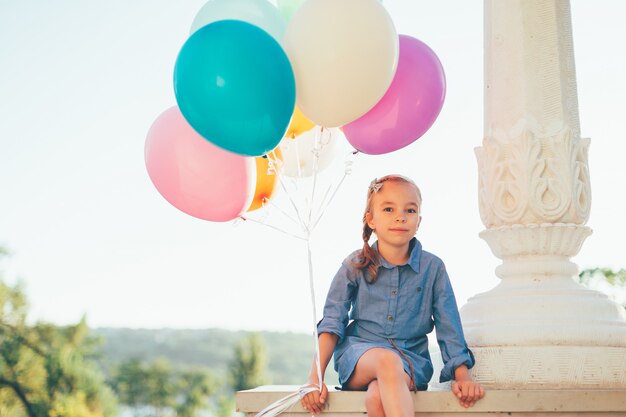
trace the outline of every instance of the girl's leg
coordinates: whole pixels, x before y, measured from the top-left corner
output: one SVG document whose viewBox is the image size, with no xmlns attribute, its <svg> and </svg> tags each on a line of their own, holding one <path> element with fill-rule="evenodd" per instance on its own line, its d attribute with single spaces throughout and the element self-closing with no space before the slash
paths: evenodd
<svg viewBox="0 0 626 417">
<path fill-rule="evenodd" d="M 386 417 L 414 417 L 413 401 L 409 390 L 410 378 L 405 372 L 401 358 L 398 354 L 390 350 L 382 348 L 373 348 L 364 353 L 359 360 L 352 375 L 346 384 L 351 389 L 362 389 L 366 387 L 373 381 L 377 381 L 382 404 Z"/>
<path fill-rule="evenodd" d="M 368 386 L 367 393 L 366 392 L 365 402 L 367 413 L 369 417 L 386 417 L 384 411 L 381 399 L 380 394 L 379 388 L 377 380 L 373 380 Z"/>
</svg>

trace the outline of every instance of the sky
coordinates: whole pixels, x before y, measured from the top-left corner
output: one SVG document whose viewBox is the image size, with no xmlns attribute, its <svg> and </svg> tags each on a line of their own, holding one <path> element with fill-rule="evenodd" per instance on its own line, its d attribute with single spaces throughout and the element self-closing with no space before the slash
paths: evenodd
<svg viewBox="0 0 626 417">
<path fill-rule="evenodd" d="M 302 241 L 253 222 L 210 223 L 190 217 L 165 202 L 150 181 L 144 163 L 144 146 L 147 130 L 159 114 L 175 104 L 172 81 L 174 63 L 195 15 L 205 1 L 136 0 L 131 2 L 64 0 L 58 2 L 2 0 L 0 6 L 0 242 L 12 255 L 0 265 L 8 283 L 22 282 L 29 300 L 31 319 L 63 324 L 75 323 L 84 315 L 91 327 L 176 328 L 212 328 L 312 332 L 314 320 L 309 281 L 306 247 Z M 477 234 L 484 229 L 478 213 L 476 148 L 483 138 L 483 4 L 479 1 L 453 0 L 431 1 L 384 0 L 398 33 L 420 38 L 437 53 L 446 71 L 447 95 L 443 110 L 432 128 L 418 141 L 399 151 L 379 156 L 357 155 L 347 178 L 311 238 L 316 309 L 318 319 L 330 281 L 345 256 L 361 246 L 361 219 L 367 186 L 372 178 L 397 172 L 417 181 L 423 193 L 422 223 L 418 235 L 425 249 L 444 259 L 460 307 L 472 296 L 497 286 L 494 269 L 500 262 Z M 573 261 L 581 267 L 626 267 L 626 254 L 622 243 L 626 234 L 625 141 L 623 125 L 626 93 L 626 56 L 619 52 L 626 37 L 626 3 L 619 0 L 573 1 L 572 16 L 582 137 L 591 137 L 589 156 L 593 200 L 589 225 L 594 231 Z M 338 148 L 333 164 L 319 175 L 323 187 L 335 185 L 342 177 L 349 146 L 345 140 Z M 276 210 L 268 214 L 267 223 L 289 230 L 291 223 Z M 275 207 L 289 207 L 287 194 L 279 193 L 274 200 Z M 293 197 L 303 201 L 307 196 L 305 180 Z"/>
</svg>

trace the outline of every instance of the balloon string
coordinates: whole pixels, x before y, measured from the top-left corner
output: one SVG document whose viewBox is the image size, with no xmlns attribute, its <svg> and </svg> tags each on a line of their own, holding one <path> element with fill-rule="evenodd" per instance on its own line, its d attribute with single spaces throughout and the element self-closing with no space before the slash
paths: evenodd
<svg viewBox="0 0 626 417">
<path fill-rule="evenodd" d="M 309 228 L 307 228 L 305 223 L 296 204 L 288 190 L 283 181 L 282 176 L 279 176 L 279 183 L 280 183 L 283 190 L 287 195 L 295 211 L 297 216 L 300 223 L 307 232 Z"/>
<path fill-rule="evenodd" d="M 302 240 L 306 240 L 306 238 L 301 236 L 296 235 L 288 232 L 277 227 L 254 219 L 249 217 L 243 217 L 242 215 L 241 219 L 245 221 L 250 221 L 270 228 L 285 234 L 292 237 Z"/>
<path fill-rule="evenodd" d="M 309 227 L 303 222 L 296 205 L 291 195 L 285 186 L 282 180 L 282 176 L 279 172 L 279 180 L 283 189 L 288 196 L 295 209 L 302 226 L 306 229 L 306 238 L 305 238 L 307 249 L 307 254 L 309 274 L 309 281 L 311 297 L 313 323 L 316 354 L 316 364 L 320 393 L 322 390 L 322 376 L 320 360 L 320 353 L 319 340 L 317 328 L 317 321 L 316 304 L 314 282 L 312 255 L 310 244 L 310 235 L 311 231 Z M 309 208 L 309 223 L 311 219 L 311 212 L 313 201 L 317 172 L 318 168 L 317 159 L 319 156 L 319 150 L 317 149 L 319 145 L 318 136 L 316 136 L 315 150 L 313 167 L 314 179 L 312 195 L 311 200 L 311 204 Z M 298 175 L 301 176 L 299 153 L 297 143 L 296 146 L 296 153 L 297 157 Z M 275 154 L 271 155 L 275 158 Z M 291 219 L 296 223 L 295 219 Z"/>
<path fill-rule="evenodd" d="M 322 127 L 319 132 L 316 132 L 314 145 L 313 150 L 313 182 L 311 194 L 311 198 L 309 208 L 308 223 L 307 225 L 310 229 L 312 215 L 314 198 L 316 189 L 317 179 L 318 163 L 321 145 L 320 146 L 321 136 L 323 134 L 324 128 Z"/>
<path fill-rule="evenodd" d="M 299 390 L 282 398 L 271 404 L 259 412 L 255 417 L 273 417 L 278 415 L 288 410 L 303 398 L 307 394 L 314 391 L 318 390 L 318 385 L 307 385 L 299 388 Z"/>
<path fill-rule="evenodd" d="M 300 223 L 284 210 L 274 203 L 273 203 L 271 199 L 266 198 L 264 201 L 264 205 L 269 205 L 276 208 L 277 210 L 287 218 L 300 227 Z"/>
<path fill-rule="evenodd" d="M 298 142 L 295 141 L 295 136 L 292 140 L 295 148 L 296 159 L 296 163 L 297 173 L 298 178 L 302 178 L 301 163 L 299 148 Z"/>
<path fill-rule="evenodd" d="M 314 284 L 313 269 L 312 256 L 310 244 L 310 236 L 307 235 L 306 242 L 308 259 L 309 273 L 309 279 L 311 296 L 312 308 L 313 324 L 315 345 L 316 351 L 316 365 L 318 380 L 319 387 L 320 393 L 322 390 L 322 374 L 320 362 L 320 354 L 319 337 L 317 327 L 317 319 L 316 308 L 315 293 Z"/>
<path fill-rule="evenodd" d="M 321 201 L 316 212 L 316 215 L 320 215 L 319 214 L 324 206 L 328 197 L 331 189 L 332 188 L 332 184 L 329 184 L 327 188 Z M 313 230 L 317 224 L 317 223 L 318 222 L 314 223 Z"/>
<path fill-rule="evenodd" d="M 279 182 L 283 190 L 287 196 L 295 211 L 299 221 L 302 226 L 303 226 L 304 230 L 308 232 L 308 229 L 305 224 L 303 220 L 299 210 L 287 188 L 284 183 L 282 176 L 277 168 L 275 171 L 277 173 Z M 276 161 L 271 158 L 268 158 L 271 166 L 276 166 Z"/>
<path fill-rule="evenodd" d="M 324 215 L 326 210 L 330 205 L 344 181 L 348 174 L 344 174 L 340 181 L 337 185 L 333 193 L 327 203 L 324 207 L 319 213 L 318 216 L 313 225 L 313 228 L 315 228 Z"/>
<path fill-rule="evenodd" d="M 352 152 L 348 156 L 345 161 L 345 167 L 344 174 L 339 182 L 335 188 L 330 198 L 324 207 L 319 213 L 317 218 L 312 227 L 314 230 L 317 225 L 323 216 L 326 210 L 334 199 L 338 191 L 341 187 L 343 183 L 347 176 L 351 174 L 354 161 L 349 159 L 351 155 L 354 156 L 358 155 L 358 151 Z"/>
<path fill-rule="evenodd" d="M 317 318 L 315 292 L 312 255 L 310 240 L 312 232 L 322 217 L 326 209 L 331 203 L 345 179 L 351 172 L 352 161 L 346 159 L 344 175 L 338 183 L 329 199 L 327 200 L 328 194 L 333 186 L 329 185 L 320 204 L 320 208 L 323 207 L 312 227 L 310 223 L 312 216 L 312 208 L 314 200 L 318 167 L 319 150 L 319 137 L 316 136 L 316 143 L 314 148 L 313 179 L 313 184 L 309 209 L 309 223 L 305 224 L 293 199 L 282 180 L 282 175 L 276 167 L 278 166 L 276 155 L 272 152 L 272 156 L 268 155 L 270 163 L 279 177 L 280 184 L 291 202 L 306 233 L 305 237 L 297 236 L 286 232 L 278 228 L 265 223 L 257 222 L 286 234 L 305 241 L 306 243 L 309 275 L 309 282 L 311 298 L 314 337 L 315 345 L 315 365 L 318 378 L 318 383 L 300 387 L 298 391 L 287 396 L 271 404 L 256 415 L 256 417 L 273 417 L 287 410 L 294 405 L 308 393 L 317 390 L 322 391 L 323 381 L 321 366 L 320 356 L 319 334 L 317 328 Z M 296 223 L 298 222 L 285 213 L 281 210 L 286 216 Z M 271 204 L 279 209 L 278 207 L 267 200 Z M 357 152 L 351 154 L 355 156 Z"/>
</svg>

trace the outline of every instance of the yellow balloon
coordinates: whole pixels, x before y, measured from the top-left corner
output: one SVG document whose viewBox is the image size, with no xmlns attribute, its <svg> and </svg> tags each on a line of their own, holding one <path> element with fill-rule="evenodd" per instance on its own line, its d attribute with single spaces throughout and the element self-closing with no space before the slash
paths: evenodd
<svg viewBox="0 0 626 417">
<path fill-rule="evenodd" d="M 303 133 L 312 129 L 316 125 L 308 119 L 301 111 L 296 105 L 291 121 L 291 122 L 285 136 L 293 139 Z"/>
<path fill-rule="evenodd" d="M 251 204 L 247 210 L 249 212 L 256 210 L 264 206 L 264 205 L 275 193 L 278 180 L 277 174 L 272 170 L 270 170 L 270 161 L 269 157 L 255 157 L 257 171 L 255 193 Z M 271 152 L 271 156 L 276 158 L 282 160 L 281 150 L 277 148 Z"/>
</svg>

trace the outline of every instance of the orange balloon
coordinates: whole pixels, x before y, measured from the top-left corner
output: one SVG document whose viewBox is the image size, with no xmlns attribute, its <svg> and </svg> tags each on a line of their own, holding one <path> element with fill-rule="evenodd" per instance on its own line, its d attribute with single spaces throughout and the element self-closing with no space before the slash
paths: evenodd
<svg viewBox="0 0 626 417">
<path fill-rule="evenodd" d="M 249 212 L 259 209 L 274 195 L 278 181 L 278 177 L 276 173 L 272 171 L 269 174 L 270 158 L 259 157 L 255 157 L 257 172 L 257 177 L 254 197 L 250 206 L 246 211 Z M 277 147 L 272 153 L 277 158 L 282 160 L 282 156 L 279 149 Z"/>
<path fill-rule="evenodd" d="M 296 105 L 288 130 L 285 135 L 285 136 L 293 139 L 297 136 L 313 128 L 316 125 L 308 119 L 300 110 Z"/>
</svg>

